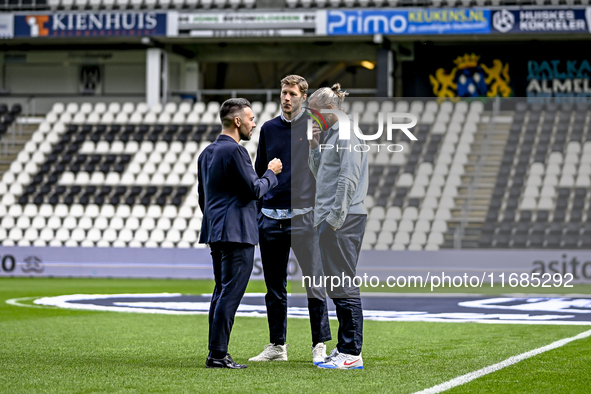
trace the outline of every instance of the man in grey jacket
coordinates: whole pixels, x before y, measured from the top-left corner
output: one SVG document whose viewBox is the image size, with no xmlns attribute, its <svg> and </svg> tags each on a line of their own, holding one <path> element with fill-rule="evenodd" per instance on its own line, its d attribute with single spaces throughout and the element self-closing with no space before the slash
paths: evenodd
<svg viewBox="0 0 591 394">
<path fill-rule="evenodd" d="M 368 187 L 368 154 L 358 147 L 363 143 L 352 131 L 349 139 L 339 139 L 339 120 L 336 114 L 322 113 L 322 109 L 339 110 L 347 92 L 340 91 L 340 85 L 336 84 L 331 88 L 321 88 L 311 95 L 309 103 L 310 108 L 324 118 L 328 131 L 323 144 L 319 146 L 320 126 L 314 123 L 312 138 L 310 144 L 309 165 L 317 181 L 314 216 L 319 236 L 320 247 L 325 275 L 331 278 L 338 277 L 341 285 L 335 288 L 327 284 L 326 288 L 329 296 L 335 304 L 339 324 L 337 348 L 317 367 L 331 369 L 363 369 L 362 355 L 363 315 L 359 288 L 355 286 L 353 280 L 356 275 L 356 270 L 367 218 L 367 212 L 364 203 Z"/>
</svg>

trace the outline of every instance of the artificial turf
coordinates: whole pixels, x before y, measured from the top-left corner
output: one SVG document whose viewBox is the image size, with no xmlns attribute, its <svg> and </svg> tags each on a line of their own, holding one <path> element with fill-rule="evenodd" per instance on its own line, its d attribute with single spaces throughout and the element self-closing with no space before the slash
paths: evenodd
<svg viewBox="0 0 591 394">
<path fill-rule="evenodd" d="M 6 304 L 6 299 L 83 293 L 90 294 L 146 293 L 175 292 L 189 294 L 210 293 L 212 281 L 182 280 L 103 279 L 0 278 L 0 393 L 209 393 L 213 392 L 310 393 L 375 392 L 412 393 L 438 384 L 521 353 L 588 330 L 590 326 L 476 324 L 470 323 L 396 322 L 366 321 L 364 329 L 364 370 L 346 371 L 320 370 L 311 364 L 309 323 L 304 319 L 290 319 L 288 323 L 289 362 L 253 363 L 246 360 L 259 353 L 268 342 L 266 318 L 237 317 L 231 339 L 230 352 L 236 361 L 248 364 L 247 370 L 208 370 L 204 366 L 207 349 L 207 315 L 167 315 L 81 311 L 42 307 L 25 307 Z M 591 381 L 588 369 L 591 364 L 591 338 L 586 338 L 516 364 L 453 389 L 449 393 L 568 392 L 589 393 Z M 251 281 L 248 292 L 265 292 L 264 283 Z M 569 291 L 589 293 L 589 287 L 581 286 Z M 334 338 L 337 330 L 336 321 L 331 321 Z M 328 343 L 329 350 L 335 345 L 335 340 Z"/>
</svg>

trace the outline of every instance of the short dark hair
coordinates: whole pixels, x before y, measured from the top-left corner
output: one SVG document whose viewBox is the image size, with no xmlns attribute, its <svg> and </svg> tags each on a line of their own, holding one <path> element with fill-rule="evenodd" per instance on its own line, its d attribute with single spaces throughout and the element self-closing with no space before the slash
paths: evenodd
<svg viewBox="0 0 591 394">
<path fill-rule="evenodd" d="M 241 111 L 247 107 L 251 108 L 251 103 L 247 99 L 241 98 L 233 98 L 225 101 L 222 105 L 219 112 L 220 119 L 222 123 L 223 127 L 231 127 L 235 113 Z"/>
</svg>

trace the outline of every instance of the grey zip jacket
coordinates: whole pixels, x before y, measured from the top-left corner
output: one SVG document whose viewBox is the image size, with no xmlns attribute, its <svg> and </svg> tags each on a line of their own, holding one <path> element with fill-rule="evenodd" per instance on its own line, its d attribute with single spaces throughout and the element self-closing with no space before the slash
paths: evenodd
<svg viewBox="0 0 591 394">
<path fill-rule="evenodd" d="M 338 121 L 329 130 L 323 144 L 310 152 L 308 161 L 310 169 L 316 178 L 316 190 L 314 218 L 314 227 L 325 221 L 338 230 L 343 224 L 348 214 L 367 214 L 364 202 L 368 188 L 368 153 L 359 150 L 368 150 L 368 146 L 356 136 L 353 130 L 353 122 L 351 122 L 351 140 L 339 140 Z"/>
</svg>

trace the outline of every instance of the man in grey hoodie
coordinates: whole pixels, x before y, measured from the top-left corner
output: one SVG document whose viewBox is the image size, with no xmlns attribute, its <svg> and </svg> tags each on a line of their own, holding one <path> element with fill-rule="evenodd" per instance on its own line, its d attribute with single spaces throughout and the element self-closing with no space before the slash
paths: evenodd
<svg viewBox="0 0 591 394">
<path fill-rule="evenodd" d="M 336 289 L 327 284 L 326 288 L 329 296 L 335 304 L 339 324 L 337 348 L 317 367 L 331 369 L 363 369 L 363 361 L 361 356 L 363 329 L 363 315 L 359 288 L 353 284 L 367 218 L 367 212 L 364 203 L 368 187 L 368 154 L 358 147 L 363 143 L 354 132 L 350 132 L 350 139 L 339 139 L 339 119 L 335 113 L 322 113 L 322 109 L 339 110 L 347 93 L 341 90 L 339 83 L 330 88 L 321 88 L 311 95 L 309 104 L 312 111 L 323 118 L 328 131 L 323 144 L 319 146 L 320 126 L 314 123 L 312 138 L 310 144 L 309 165 L 317 181 L 314 215 L 314 224 L 318 230 L 324 273 L 328 278 L 338 277 L 341 283 Z M 354 124 L 349 120 L 351 128 Z"/>
</svg>

